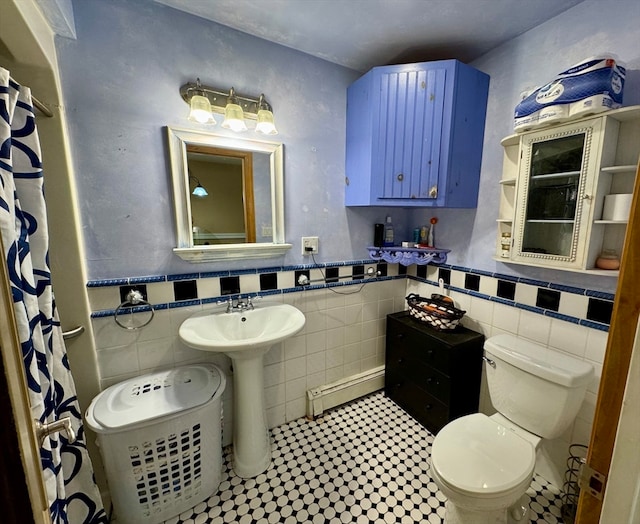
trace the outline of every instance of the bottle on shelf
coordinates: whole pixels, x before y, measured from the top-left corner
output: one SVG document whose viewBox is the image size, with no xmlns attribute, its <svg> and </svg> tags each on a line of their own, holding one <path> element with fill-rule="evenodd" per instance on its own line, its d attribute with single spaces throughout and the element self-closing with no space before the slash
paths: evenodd
<svg viewBox="0 0 640 524">
<path fill-rule="evenodd" d="M 386 217 L 385 225 L 384 246 L 394 246 L 394 231 L 391 216 Z"/>
<path fill-rule="evenodd" d="M 501 236 L 501 258 L 509 258 L 510 254 L 511 244 L 511 232 L 503 232 Z"/>
</svg>

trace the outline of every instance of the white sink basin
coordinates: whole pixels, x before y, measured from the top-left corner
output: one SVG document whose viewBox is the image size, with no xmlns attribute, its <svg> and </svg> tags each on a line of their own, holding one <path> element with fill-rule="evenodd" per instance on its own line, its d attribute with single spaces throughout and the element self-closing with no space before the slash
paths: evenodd
<svg viewBox="0 0 640 524">
<path fill-rule="evenodd" d="M 285 304 L 261 305 L 254 309 L 241 312 L 219 313 L 199 313 L 192 316 L 183 322 L 179 330 L 179 335 L 182 341 L 189 346 L 201 350 L 228 353 L 260 348 L 269 348 L 273 345 L 295 334 L 303 328 L 305 321 L 303 313 L 293 306 Z"/>
<path fill-rule="evenodd" d="M 184 321 L 179 330 L 179 337 L 187 346 L 210 352 L 222 352 L 231 358 L 233 363 L 233 440 L 234 454 L 233 467 L 237 475 L 244 478 L 254 477 L 266 470 L 271 462 L 271 447 L 267 421 L 264 390 L 264 368 L 263 357 L 273 345 L 299 332 L 305 324 L 305 318 L 302 312 L 290 305 L 282 304 L 265 305 L 261 304 L 253 309 L 216 313 L 204 312 L 195 314 Z"/>
</svg>

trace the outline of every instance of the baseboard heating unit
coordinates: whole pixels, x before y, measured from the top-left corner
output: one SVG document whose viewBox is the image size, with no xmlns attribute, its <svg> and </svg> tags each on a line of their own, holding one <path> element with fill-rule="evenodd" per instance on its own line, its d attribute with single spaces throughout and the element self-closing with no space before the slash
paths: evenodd
<svg viewBox="0 0 640 524">
<path fill-rule="evenodd" d="M 320 386 L 307 391 L 307 408 L 306 412 L 307 418 L 312 420 L 316 417 L 321 416 L 325 410 L 335 407 L 379 390 L 384 387 L 384 366 L 381 366 L 353 375 L 332 383 Z"/>
</svg>

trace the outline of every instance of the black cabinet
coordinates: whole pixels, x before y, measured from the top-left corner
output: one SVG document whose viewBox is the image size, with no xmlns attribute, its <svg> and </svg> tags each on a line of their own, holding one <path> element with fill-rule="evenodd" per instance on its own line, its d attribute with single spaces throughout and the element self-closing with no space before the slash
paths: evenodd
<svg viewBox="0 0 640 524">
<path fill-rule="evenodd" d="M 464 415 L 477 412 L 480 389 L 484 335 L 460 326 L 449 332 L 438 331 L 415 319 L 407 311 L 387 315 L 385 386 L 385 394 L 434 434 L 450 421 Z"/>
</svg>

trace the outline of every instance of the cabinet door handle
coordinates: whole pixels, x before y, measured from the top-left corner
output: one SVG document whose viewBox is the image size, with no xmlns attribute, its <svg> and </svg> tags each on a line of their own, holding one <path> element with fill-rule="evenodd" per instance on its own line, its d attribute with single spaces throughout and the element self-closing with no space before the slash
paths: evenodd
<svg viewBox="0 0 640 524">
<path fill-rule="evenodd" d="M 398 358 L 397 360 L 397 364 L 402 364 L 404 361 L 404 359 L 402 358 Z"/>
<path fill-rule="evenodd" d="M 404 175 L 401 173 L 397 175 L 397 179 L 400 183 L 401 182 L 404 180 Z"/>
<path fill-rule="evenodd" d="M 433 406 L 430 404 L 426 404 L 425 406 L 425 410 L 431 410 Z"/>
<path fill-rule="evenodd" d="M 433 185 L 429 191 L 429 196 L 432 198 L 437 198 L 438 190 L 437 186 Z"/>
</svg>

